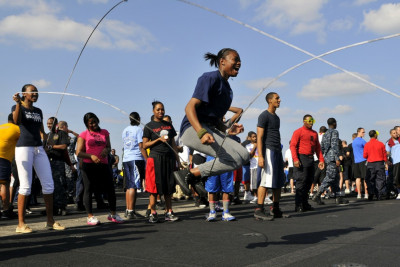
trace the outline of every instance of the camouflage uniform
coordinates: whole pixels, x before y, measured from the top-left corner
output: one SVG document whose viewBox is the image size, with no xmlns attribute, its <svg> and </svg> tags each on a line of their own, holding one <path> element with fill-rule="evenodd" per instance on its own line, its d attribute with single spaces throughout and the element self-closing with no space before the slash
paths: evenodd
<svg viewBox="0 0 400 267">
<path fill-rule="evenodd" d="M 321 142 L 321 149 L 325 160 L 326 168 L 326 175 L 321 184 L 319 191 L 321 193 L 329 189 L 330 185 L 333 192 L 339 192 L 339 175 L 338 168 L 336 165 L 336 161 L 339 160 L 339 155 L 340 151 L 339 146 L 339 134 L 337 130 L 330 128 L 324 135 Z"/>
<path fill-rule="evenodd" d="M 65 209 L 67 205 L 66 180 L 64 150 L 51 148 L 48 146 L 60 145 L 64 144 L 69 145 L 69 141 L 67 133 L 63 131 L 59 131 L 55 132 L 50 132 L 47 139 L 44 142 L 44 147 L 49 159 L 54 183 L 54 190 L 53 197 L 54 211 L 57 211 L 59 209 Z"/>
<path fill-rule="evenodd" d="M 54 202 L 53 204 L 55 209 L 65 209 L 67 205 L 67 198 L 66 187 L 67 185 L 65 177 L 65 165 L 64 161 L 58 160 L 50 160 L 51 169 L 54 183 L 54 191 L 53 196 Z"/>
<path fill-rule="evenodd" d="M 69 165 L 65 162 L 65 171 L 66 175 L 67 191 L 68 197 L 72 198 L 74 196 L 75 188 L 75 183 L 77 179 L 77 172 L 73 172 Z M 77 162 L 75 158 L 75 149 L 77 140 L 76 136 L 69 138 L 70 143 L 67 148 L 68 153 L 70 160 L 74 166 Z"/>
</svg>

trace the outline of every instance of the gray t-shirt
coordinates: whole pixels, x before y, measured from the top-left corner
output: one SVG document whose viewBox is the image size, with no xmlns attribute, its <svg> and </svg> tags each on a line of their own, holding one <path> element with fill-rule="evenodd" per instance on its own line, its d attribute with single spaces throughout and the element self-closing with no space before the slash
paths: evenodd
<svg viewBox="0 0 400 267">
<path fill-rule="evenodd" d="M 281 150 L 281 139 L 279 130 L 280 128 L 280 119 L 276 114 L 272 114 L 266 110 L 259 114 L 257 127 L 264 128 L 263 144 L 264 144 L 263 150 L 267 149 L 276 150 Z"/>
</svg>

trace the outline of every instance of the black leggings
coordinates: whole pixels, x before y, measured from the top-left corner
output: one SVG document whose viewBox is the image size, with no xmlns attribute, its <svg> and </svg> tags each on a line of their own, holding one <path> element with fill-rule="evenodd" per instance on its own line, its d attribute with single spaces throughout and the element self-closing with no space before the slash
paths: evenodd
<svg viewBox="0 0 400 267">
<path fill-rule="evenodd" d="M 108 197 L 108 201 L 111 212 L 116 212 L 116 198 L 111 169 L 107 164 L 83 163 L 82 171 L 82 175 L 84 186 L 84 194 L 83 199 L 86 211 L 88 214 L 92 214 L 92 193 L 106 193 Z"/>
</svg>

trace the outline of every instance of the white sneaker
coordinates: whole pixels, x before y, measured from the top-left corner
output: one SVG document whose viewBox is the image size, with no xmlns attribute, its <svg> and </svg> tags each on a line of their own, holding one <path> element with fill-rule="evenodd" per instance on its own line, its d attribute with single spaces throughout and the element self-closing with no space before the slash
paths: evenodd
<svg viewBox="0 0 400 267">
<path fill-rule="evenodd" d="M 350 189 L 345 189 L 345 194 L 350 194 Z"/>
<path fill-rule="evenodd" d="M 255 204 L 257 204 L 258 199 L 256 198 L 258 197 L 253 197 L 253 198 L 250 202 L 250 203 Z"/>
<path fill-rule="evenodd" d="M 365 194 L 364 197 L 364 199 L 368 199 L 369 195 L 367 194 Z"/>
<path fill-rule="evenodd" d="M 266 197 L 264 201 L 264 204 L 271 204 L 274 202 L 268 197 Z"/>
<path fill-rule="evenodd" d="M 399 193 L 396 199 L 396 200 L 400 200 L 400 193 Z"/>
<path fill-rule="evenodd" d="M 361 194 L 358 194 L 357 197 L 357 199 L 361 199 L 362 198 Z"/>
<path fill-rule="evenodd" d="M 211 222 L 211 221 L 215 221 L 216 219 L 216 212 L 215 210 L 213 211 L 209 211 L 211 212 L 207 215 L 209 216 L 206 216 L 206 221 Z"/>
<path fill-rule="evenodd" d="M 250 191 L 245 191 L 244 195 L 244 199 L 242 200 L 247 201 L 251 201 L 255 198 L 254 197 L 251 193 Z"/>
<path fill-rule="evenodd" d="M 222 215 L 222 221 L 233 221 L 237 219 L 228 212 L 230 211 L 224 211 Z"/>
<path fill-rule="evenodd" d="M 88 225 L 92 225 L 92 226 L 100 224 L 100 222 L 95 216 L 91 216 L 93 217 L 87 218 L 87 223 Z"/>
</svg>

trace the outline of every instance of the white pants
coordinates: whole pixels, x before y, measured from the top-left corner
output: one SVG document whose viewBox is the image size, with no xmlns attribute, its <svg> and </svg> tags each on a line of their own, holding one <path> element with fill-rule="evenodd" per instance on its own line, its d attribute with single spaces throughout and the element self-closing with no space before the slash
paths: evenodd
<svg viewBox="0 0 400 267">
<path fill-rule="evenodd" d="M 15 152 L 15 159 L 18 171 L 18 174 L 20 182 L 19 190 L 19 194 L 27 196 L 31 194 L 32 176 L 32 167 L 34 167 L 37 175 L 41 183 L 42 189 L 43 194 L 52 194 L 54 190 L 54 184 L 51 171 L 50 163 L 46 153 L 42 146 L 37 147 L 16 147 Z"/>
</svg>

